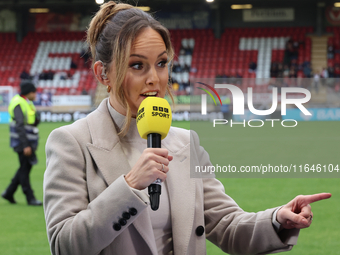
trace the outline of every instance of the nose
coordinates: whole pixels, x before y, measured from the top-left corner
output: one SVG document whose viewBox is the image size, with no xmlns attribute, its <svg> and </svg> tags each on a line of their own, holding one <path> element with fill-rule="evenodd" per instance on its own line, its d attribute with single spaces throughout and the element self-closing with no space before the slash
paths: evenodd
<svg viewBox="0 0 340 255">
<path fill-rule="evenodd" d="M 159 77 L 159 75 L 155 67 L 150 67 L 150 68 L 147 74 L 146 84 L 149 85 L 158 85 L 160 80 Z"/>
</svg>

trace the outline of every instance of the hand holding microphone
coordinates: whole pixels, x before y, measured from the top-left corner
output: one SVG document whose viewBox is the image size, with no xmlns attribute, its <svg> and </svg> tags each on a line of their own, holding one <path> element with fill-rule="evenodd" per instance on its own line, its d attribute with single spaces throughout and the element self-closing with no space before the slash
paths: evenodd
<svg viewBox="0 0 340 255">
<path fill-rule="evenodd" d="M 166 137 L 170 128 L 172 119 L 171 110 L 169 103 L 165 99 L 157 97 L 148 97 L 143 100 L 138 110 L 136 120 L 138 131 L 141 137 L 147 140 L 147 148 L 161 148 L 161 140 Z M 161 191 L 161 185 L 162 179 L 157 178 L 153 183 L 148 186 L 148 191 L 150 198 L 150 204 L 152 210 L 157 210 L 159 206 L 160 197 Z M 162 165 L 162 170 L 164 170 L 164 166 Z"/>
<path fill-rule="evenodd" d="M 159 179 L 164 182 L 166 178 L 166 174 L 169 170 L 168 164 L 172 160 L 172 156 L 168 155 L 168 151 L 166 149 L 158 148 L 148 148 L 145 149 L 133 168 L 125 177 L 126 181 L 129 185 L 131 187 L 139 190 L 143 190 L 156 180 Z M 162 169 L 164 164 L 164 169 Z"/>
<path fill-rule="evenodd" d="M 130 186 L 139 189 L 144 189 L 147 185 L 150 198 L 150 202 L 152 210 L 157 210 L 159 206 L 159 202 L 161 191 L 161 184 L 166 178 L 166 174 L 169 170 L 168 165 L 172 158 L 166 149 L 161 149 L 161 140 L 165 138 L 167 135 L 171 125 L 172 118 L 170 105 L 165 99 L 156 97 L 148 97 L 144 99 L 139 107 L 136 118 L 137 127 L 139 133 L 142 138 L 147 139 L 147 147 L 149 148 L 144 151 L 134 167 L 126 176 L 125 179 Z"/>
</svg>

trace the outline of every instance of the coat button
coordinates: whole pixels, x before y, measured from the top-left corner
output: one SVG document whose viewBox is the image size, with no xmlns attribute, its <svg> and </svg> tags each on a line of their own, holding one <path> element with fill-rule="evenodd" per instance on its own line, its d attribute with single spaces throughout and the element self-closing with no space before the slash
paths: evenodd
<svg viewBox="0 0 340 255">
<path fill-rule="evenodd" d="M 121 226 L 125 226 L 127 223 L 127 221 L 125 219 L 121 218 L 120 217 L 119 221 L 118 221 Z"/>
<path fill-rule="evenodd" d="M 131 216 L 129 212 L 123 212 L 122 217 L 126 220 L 130 219 Z"/>
<path fill-rule="evenodd" d="M 117 231 L 119 231 L 121 229 L 121 225 L 118 223 L 114 223 L 113 225 L 113 229 Z"/>
<path fill-rule="evenodd" d="M 129 212 L 132 216 L 135 216 L 137 213 L 137 209 L 133 208 L 131 208 L 130 207 Z"/>
<path fill-rule="evenodd" d="M 202 226 L 198 226 L 196 229 L 196 235 L 198 236 L 202 236 L 204 232 L 204 227 Z"/>
</svg>

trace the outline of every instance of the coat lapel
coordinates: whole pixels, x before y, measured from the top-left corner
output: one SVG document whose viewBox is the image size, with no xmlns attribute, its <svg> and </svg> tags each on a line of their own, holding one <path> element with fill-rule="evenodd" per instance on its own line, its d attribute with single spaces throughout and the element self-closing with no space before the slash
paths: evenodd
<svg viewBox="0 0 340 255">
<path fill-rule="evenodd" d="M 90 114 L 87 118 L 92 140 L 92 144 L 88 143 L 87 147 L 91 155 L 99 170 L 102 174 L 108 186 L 116 180 L 120 176 L 129 172 L 131 167 L 125 154 L 124 153 L 120 143 L 116 128 L 107 107 L 107 98 L 100 105 L 97 110 Z M 144 210 L 134 222 L 133 224 L 144 240 L 148 245 L 153 254 L 157 254 L 150 217 L 148 211 L 149 210 Z"/>
<path fill-rule="evenodd" d="M 121 147 L 114 123 L 109 112 L 107 108 L 107 100 L 104 100 L 100 105 L 97 110 L 88 116 L 88 123 L 90 131 L 91 136 L 92 144 L 87 144 L 87 147 L 96 164 L 104 177 L 108 186 L 121 175 L 127 173 L 130 169 L 128 161 Z"/>
<path fill-rule="evenodd" d="M 171 210 L 172 232 L 173 238 L 174 254 L 187 254 L 190 239 L 194 222 L 195 204 L 195 179 L 190 177 L 190 156 L 189 158 L 190 151 L 188 146 L 186 149 L 173 153 L 169 153 L 175 157 L 169 165 L 170 169 L 166 179 L 168 187 Z"/>
</svg>

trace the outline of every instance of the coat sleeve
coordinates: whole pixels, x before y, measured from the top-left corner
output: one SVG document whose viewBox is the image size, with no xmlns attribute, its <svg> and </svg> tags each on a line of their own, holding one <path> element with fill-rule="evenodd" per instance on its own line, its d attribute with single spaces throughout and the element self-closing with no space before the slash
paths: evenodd
<svg viewBox="0 0 340 255">
<path fill-rule="evenodd" d="M 295 229 L 291 230 L 284 230 L 277 234 L 272 224 L 272 216 L 276 208 L 270 209 L 256 213 L 248 213 L 243 211 L 232 198 L 225 194 L 224 188 L 221 182 L 214 178 L 202 176 L 204 197 L 204 213 L 207 239 L 219 247 L 224 251 L 230 254 L 264 254 L 273 253 L 290 250 L 296 242 L 299 230 Z M 199 144 L 199 139 L 196 133 L 192 131 L 191 143 L 194 143 L 192 149 L 196 150 L 197 159 L 200 166 L 210 166 L 211 164 L 208 153 Z"/>
<path fill-rule="evenodd" d="M 89 201 L 87 185 L 86 166 L 86 162 L 83 149 L 79 144 L 75 137 L 65 128 L 59 128 L 51 133 L 46 144 L 46 162 L 47 166 L 44 177 L 44 207 L 47 230 L 48 237 L 52 254 L 57 255 L 87 255 L 98 254 L 106 247 L 136 219 L 145 208 L 147 208 L 147 204 L 134 192 L 130 188 L 126 183 L 123 175 L 118 178 L 93 200 Z M 126 225 L 122 225 L 119 231 L 113 229 L 113 224 L 118 222 L 122 217 L 122 212 L 129 211 L 130 208 L 135 208 L 138 213 L 127 220 Z"/>
</svg>

